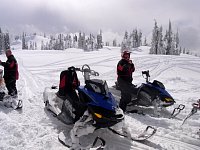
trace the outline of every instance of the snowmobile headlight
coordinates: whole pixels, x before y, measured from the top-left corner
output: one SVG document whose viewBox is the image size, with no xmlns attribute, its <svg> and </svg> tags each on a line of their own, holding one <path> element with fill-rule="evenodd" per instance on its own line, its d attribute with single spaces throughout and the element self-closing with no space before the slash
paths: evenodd
<svg viewBox="0 0 200 150">
<path fill-rule="evenodd" d="M 93 113 L 99 118 L 102 118 L 102 115 L 97 113 Z"/>
<path fill-rule="evenodd" d="M 168 102 L 173 101 L 171 98 L 166 98 L 164 99 Z"/>
</svg>

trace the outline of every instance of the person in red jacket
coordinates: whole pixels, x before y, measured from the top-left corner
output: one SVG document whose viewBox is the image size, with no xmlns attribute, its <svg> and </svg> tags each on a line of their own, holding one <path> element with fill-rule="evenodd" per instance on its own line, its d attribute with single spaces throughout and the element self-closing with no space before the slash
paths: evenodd
<svg viewBox="0 0 200 150">
<path fill-rule="evenodd" d="M 133 77 L 132 79 L 132 74 L 135 70 L 135 67 L 132 61 L 133 60 L 130 60 L 130 53 L 128 50 L 124 50 L 126 51 L 123 51 L 121 57 L 123 58 L 118 62 L 117 67 L 117 73 L 118 77 L 117 80 L 119 88 L 121 92 L 121 97 L 120 101 L 119 106 L 125 113 L 127 105 L 130 101 L 131 102 L 132 97 L 133 93 L 135 96 L 137 93 L 137 89 L 132 83 Z"/>
<path fill-rule="evenodd" d="M 16 80 L 18 80 L 18 75 L 19 77 L 18 70 L 18 65 L 16 60 L 10 49 L 9 49 L 5 51 L 7 52 L 6 53 L 7 61 L 6 62 L 2 62 L 0 59 L 0 66 L 1 64 L 4 68 L 4 78 L 7 90 L 8 90 L 8 95 L 14 96 L 18 96 L 17 95 Z"/>
</svg>

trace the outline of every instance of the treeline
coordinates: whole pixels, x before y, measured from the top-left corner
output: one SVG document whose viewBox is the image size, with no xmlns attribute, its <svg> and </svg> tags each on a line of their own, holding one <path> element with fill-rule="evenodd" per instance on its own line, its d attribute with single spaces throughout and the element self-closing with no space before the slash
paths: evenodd
<svg viewBox="0 0 200 150">
<path fill-rule="evenodd" d="M 26 33 L 19 35 L 15 36 L 15 40 L 20 40 L 22 44 L 22 49 L 31 50 L 35 50 L 39 49 L 44 50 L 63 50 L 69 48 L 77 48 L 82 49 L 86 51 L 90 51 L 102 48 L 104 46 L 116 46 L 121 47 L 122 50 L 126 48 L 127 49 L 133 49 L 142 46 L 150 46 L 150 54 L 173 55 L 180 55 L 180 53 L 193 55 L 198 56 L 198 54 L 193 53 L 186 49 L 181 47 L 179 41 L 179 35 L 178 30 L 174 33 L 172 28 L 171 21 L 169 21 L 169 25 L 167 30 L 163 34 L 163 29 L 162 25 L 158 26 L 156 19 L 154 25 L 152 32 L 151 42 L 148 43 L 146 37 L 143 37 L 141 30 L 135 29 L 130 33 L 126 31 L 125 32 L 122 42 L 117 43 L 117 41 L 115 38 L 110 44 L 108 41 L 104 42 L 101 29 L 96 36 L 93 34 L 86 35 L 85 33 L 80 32 L 77 34 L 62 34 L 50 35 L 48 38 L 45 33 L 43 36 L 44 37 L 40 43 L 38 43 L 33 39 L 30 38 L 30 35 L 26 35 Z M 10 40 L 8 32 L 4 33 L 0 27 L 0 53 L 9 48 L 10 48 Z M 35 32 L 32 36 L 36 36 Z"/>
<path fill-rule="evenodd" d="M 143 45 L 144 46 L 150 45 L 149 46 L 151 47 L 149 53 L 152 54 L 172 55 L 180 55 L 180 53 L 186 53 L 185 47 L 182 52 L 182 48 L 179 45 L 179 35 L 178 31 L 175 33 L 173 33 L 171 23 L 169 20 L 169 24 L 168 31 L 167 29 L 164 36 L 163 34 L 163 30 L 162 26 L 158 27 L 156 20 L 155 23 L 152 33 L 152 35 L 151 44 L 148 44 L 145 36 L 144 38 L 142 37 L 142 32 L 139 30 L 135 29 L 130 33 L 129 34 L 126 30 L 121 46 L 121 49 L 131 49 L 136 48 Z M 144 40 L 144 42 L 142 42 L 142 39 L 145 39 Z"/>
<path fill-rule="evenodd" d="M 169 21 L 169 25 L 168 30 L 166 30 L 164 37 L 163 34 L 163 30 L 162 26 L 158 27 L 156 20 L 155 23 L 152 34 L 152 39 L 151 43 L 150 54 L 154 54 L 171 55 L 180 55 L 181 51 L 181 49 L 179 45 L 179 35 L 178 31 L 175 33 L 173 33 L 171 23 L 171 21 Z"/>
<path fill-rule="evenodd" d="M 102 48 L 103 46 L 102 33 L 100 30 L 100 32 L 96 37 L 92 34 L 91 34 L 88 36 L 85 35 L 85 33 L 81 33 L 80 31 L 78 36 L 75 34 L 68 34 L 66 35 L 62 34 L 54 35 L 50 35 L 50 36 L 49 40 L 45 41 L 42 40 L 41 43 L 41 50 L 63 50 L 69 48 L 75 48 L 84 49 L 85 51 L 89 51 Z M 31 41 L 29 42 L 31 43 L 27 43 L 26 39 L 26 35 L 27 34 L 23 33 L 22 40 L 22 49 L 29 49 L 33 50 L 36 49 L 37 45 L 37 44 Z M 46 38 L 46 35 L 43 36 Z"/>
</svg>

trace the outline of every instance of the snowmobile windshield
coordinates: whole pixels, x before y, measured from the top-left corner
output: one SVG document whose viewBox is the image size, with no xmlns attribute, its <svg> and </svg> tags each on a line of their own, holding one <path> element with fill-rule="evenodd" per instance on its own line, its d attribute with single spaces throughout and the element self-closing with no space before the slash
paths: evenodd
<svg viewBox="0 0 200 150">
<path fill-rule="evenodd" d="M 163 85 L 164 84 L 156 80 L 154 80 L 153 83 L 153 85 L 157 86 L 163 89 L 165 89 L 165 86 Z"/>
<path fill-rule="evenodd" d="M 92 90 L 92 91 L 100 94 L 107 95 L 109 91 L 108 86 L 106 81 L 97 79 L 93 79 L 91 80 L 86 80 L 86 86 L 85 87 L 90 90 Z"/>
</svg>

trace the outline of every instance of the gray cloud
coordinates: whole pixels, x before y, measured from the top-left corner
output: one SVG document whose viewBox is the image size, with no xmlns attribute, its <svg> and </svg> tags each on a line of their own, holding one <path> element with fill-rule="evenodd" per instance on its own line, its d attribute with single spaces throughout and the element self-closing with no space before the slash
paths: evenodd
<svg viewBox="0 0 200 150">
<path fill-rule="evenodd" d="M 25 31 L 28 32 L 44 32 L 48 33 L 67 32 L 65 33 L 82 31 L 87 33 L 91 32 L 96 34 L 101 28 L 105 34 L 111 36 L 106 39 L 119 38 L 120 35 L 124 35 L 125 30 L 129 31 L 129 32 L 136 28 L 141 30 L 144 36 L 151 37 L 151 33 L 154 25 L 154 19 L 156 19 L 159 25 L 163 26 L 164 30 L 167 30 L 169 19 L 171 20 L 174 31 L 178 29 L 180 33 L 181 45 L 187 48 L 196 50 L 200 49 L 199 42 L 200 44 L 200 16 L 199 18 L 200 10 L 199 8 L 200 0 L 116 0 L 64 0 L 35 0 L 31 1 L 25 0 L 0 0 L 0 27 L 16 33 Z"/>
</svg>

